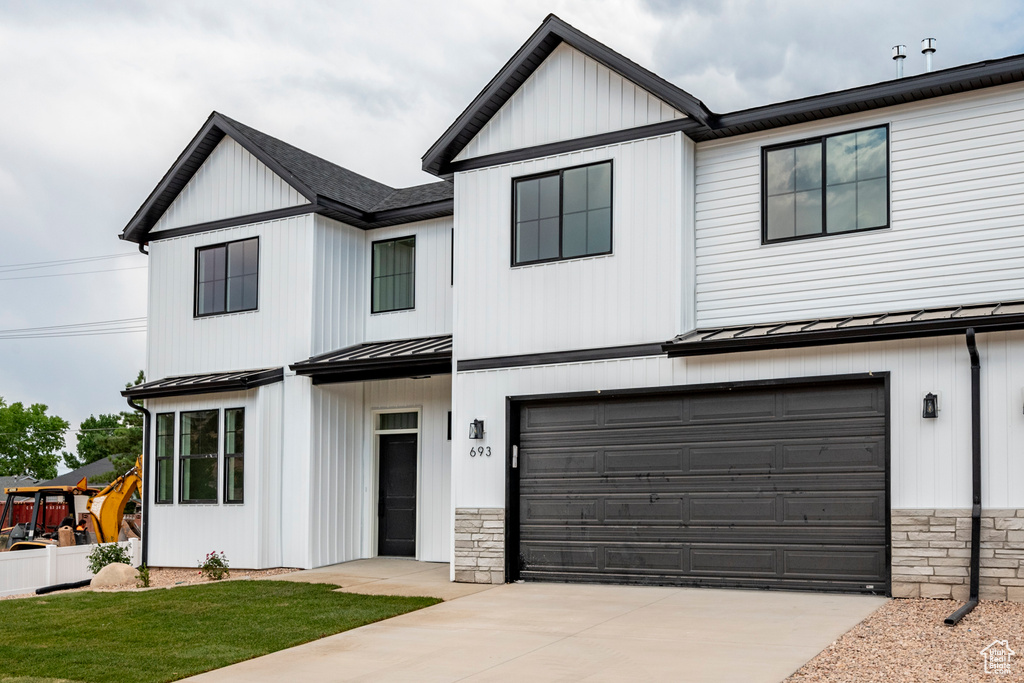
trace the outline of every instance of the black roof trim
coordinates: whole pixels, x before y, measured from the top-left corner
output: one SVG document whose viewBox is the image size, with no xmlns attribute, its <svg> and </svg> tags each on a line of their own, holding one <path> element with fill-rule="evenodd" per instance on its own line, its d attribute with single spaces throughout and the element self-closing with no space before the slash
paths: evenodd
<svg viewBox="0 0 1024 683">
<path fill-rule="evenodd" d="M 423 156 L 422 169 L 439 177 L 451 174 L 448 165 L 560 43 L 564 42 L 645 89 L 675 108 L 701 123 L 711 115 L 710 111 L 695 97 L 630 60 L 563 21 L 551 13 L 530 37 Z"/>
<path fill-rule="evenodd" d="M 834 318 L 755 324 L 731 327 L 699 329 L 679 336 L 662 346 L 669 357 L 679 357 L 864 342 L 872 342 L 960 334 L 971 328 L 980 333 L 1024 329 L 1024 300 L 1003 303 L 975 304 L 961 306 L 848 316 Z"/>
<path fill-rule="evenodd" d="M 134 399 L 164 398 L 179 396 L 249 390 L 262 386 L 282 381 L 284 369 L 279 367 L 260 370 L 222 372 L 170 377 L 134 386 L 122 391 L 122 396 Z"/>
<path fill-rule="evenodd" d="M 452 335 L 361 343 L 317 356 L 291 365 L 290 369 L 301 375 L 310 376 L 315 384 L 415 377 L 428 375 L 451 374 Z"/>
<path fill-rule="evenodd" d="M 445 213 L 444 202 L 452 200 L 455 191 L 449 182 L 434 182 L 408 188 L 395 189 L 320 158 L 214 111 L 122 231 L 121 239 L 143 244 L 149 240 L 149 232 L 224 136 L 229 136 L 292 186 L 314 206 L 315 211 L 364 229 L 394 224 L 396 215 L 411 221 L 452 214 L 451 209 Z M 234 217 L 220 221 L 174 228 L 184 234 L 245 223 L 237 221 L 246 217 Z M 277 210 L 302 213 L 308 213 L 311 207 L 303 206 Z M 170 231 L 160 231 L 161 238 L 170 237 Z"/>
<path fill-rule="evenodd" d="M 648 343 L 608 347 L 581 349 L 567 351 L 538 353 L 496 357 L 479 358 L 459 360 L 457 364 L 459 372 L 493 369 L 582 362 L 663 355 L 665 352 L 661 343 Z"/>
</svg>

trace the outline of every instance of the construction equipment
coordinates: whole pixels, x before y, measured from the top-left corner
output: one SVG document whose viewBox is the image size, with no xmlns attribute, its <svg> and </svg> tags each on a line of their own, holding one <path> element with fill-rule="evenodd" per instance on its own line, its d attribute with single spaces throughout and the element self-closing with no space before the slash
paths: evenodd
<svg viewBox="0 0 1024 683">
<path fill-rule="evenodd" d="M 119 541 L 122 529 L 125 506 L 133 494 L 141 488 L 142 460 L 140 455 L 131 469 L 101 490 L 89 487 L 84 478 L 74 486 L 43 486 L 5 488 L 6 500 L 0 520 L 0 550 L 22 550 L 39 548 L 58 543 L 60 527 L 71 527 L 75 546 L 94 542 L 105 543 Z M 137 536 L 139 531 L 128 524 L 130 531 Z M 92 524 L 83 524 L 87 518 Z"/>
</svg>

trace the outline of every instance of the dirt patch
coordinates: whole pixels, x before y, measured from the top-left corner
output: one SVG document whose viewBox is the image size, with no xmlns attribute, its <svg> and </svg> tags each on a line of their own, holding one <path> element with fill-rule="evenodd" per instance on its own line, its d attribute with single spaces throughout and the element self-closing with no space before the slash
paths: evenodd
<svg viewBox="0 0 1024 683">
<path fill-rule="evenodd" d="M 944 625 L 942 620 L 962 604 L 951 600 L 897 599 L 889 602 L 827 648 L 789 678 L 784 683 L 867 683 L 958 682 L 975 680 L 1024 681 L 1024 603 L 983 601 L 954 628 Z M 980 651 L 997 640 L 1005 640 L 1016 655 L 1010 658 L 1010 674 L 986 676 L 985 659 Z"/>
</svg>

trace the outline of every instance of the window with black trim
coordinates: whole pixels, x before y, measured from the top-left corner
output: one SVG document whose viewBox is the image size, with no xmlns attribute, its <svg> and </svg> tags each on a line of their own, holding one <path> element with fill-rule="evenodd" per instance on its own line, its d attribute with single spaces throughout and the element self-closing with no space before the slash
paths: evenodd
<svg viewBox="0 0 1024 683">
<path fill-rule="evenodd" d="M 513 266 L 612 253 L 612 161 L 607 161 L 514 180 Z"/>
<path fill-rule="evenodd" d="M 372 243 L 372 278 L 371 287 L 372 313 L 413 309 L 415 305 L 415 236 L 402 237 Z"/>
<path fill-rule="evenodd" d="M 258 307 L 258 237 L 244 240 L 205 247 L 196 248 L 195 317 L 254 310 Z"/>
<path fill-rule="evenodd" d="M 244 433 L 245 413 L 244 408 L 225 409 L 225 443 L 224 447 L 225 461 L 224 503 L 244 503 Z"/>
<path fill-rule="evenodd" d="M 882 126 L 817 138 L 764 149 L 762 153 L 763 203 L 762 242 L 767 243 L 888 227 L 889 206 L 887 126 Z"/>
<path fill-rule="evenodd" d="M 180 413 L 181 434 L 179 459 L 180 463 L 180 492 L 179 499 L 181 503 L 218 503 L 218 464 L 219 410 L 184 412 Z"/>
<path fill-rule="evenodd" d="M 155 503 L 173 503 L 173 467 L 174 445 L 174 413 L 161 413 L 156 415 L 156 432 Z"/>
</svg>

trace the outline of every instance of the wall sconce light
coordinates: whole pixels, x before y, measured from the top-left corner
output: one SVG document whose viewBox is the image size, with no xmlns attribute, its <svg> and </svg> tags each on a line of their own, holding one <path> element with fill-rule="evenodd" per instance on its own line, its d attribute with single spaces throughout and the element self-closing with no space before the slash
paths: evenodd
<svg viewBox="0 0 1024 683">
<path fill-rule="evenodd" d="M 939 397 L 935 394 L 930 392 L 923 398 L 922 418 L 931 419 L 937 418 L 937 414 L 939 409 Z"/>
<path fill-rule="evenodd" d="M 470 424 L 469 439 L 484 439 L 484 420 L 473 420 Z"/>
</svg>

